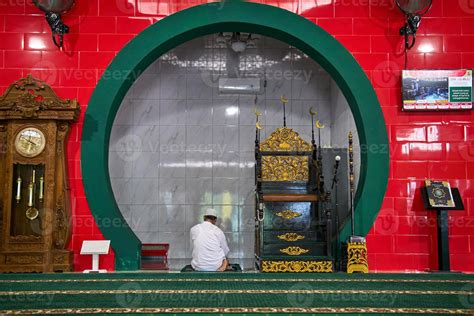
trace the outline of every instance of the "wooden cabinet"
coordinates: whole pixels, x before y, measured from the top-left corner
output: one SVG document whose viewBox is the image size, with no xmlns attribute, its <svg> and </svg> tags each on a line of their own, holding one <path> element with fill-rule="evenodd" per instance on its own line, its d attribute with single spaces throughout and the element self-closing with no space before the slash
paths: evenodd
<svg viewBox="0 0 474 316">
<path fill-rule="evenodd" d="M 0 252 L 0 272 L 39 272 L 70 271 L 72 267 L 72 254 L 67 248 L 70 237 L 71 220 L 69 194 L 67 179 L 65 143 L 71 122 L 77 119 L 79 112 L 79 106 L 75 100 L 61 100 L 47 84 L 30 76 L 14 82 L 0 99 L 0 174 L 0 209 L 1 229 Z"/>
</svg>

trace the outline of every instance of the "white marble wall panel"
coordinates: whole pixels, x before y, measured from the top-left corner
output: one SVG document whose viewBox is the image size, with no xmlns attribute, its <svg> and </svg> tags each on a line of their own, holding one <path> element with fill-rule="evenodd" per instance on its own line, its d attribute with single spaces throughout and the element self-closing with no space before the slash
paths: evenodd
<svg viewBox="0 0 474 316">
<path fill-rule="evenodd" d="M 322 145 L 327 146 L 339 142 L 345 130 L 342 126 L 348 123 L 352 117 L 341 97 L 339 90 L 321 67 L 299 51 L 277 40 L 260 36 L 256 48 L 239 54 L 216 45 L 214 36 L 207 36 L 184 44 L 166 53 L 141 75 L 127 94 L 115 118 L 109 148 L 109 172 L 115 197 L 126 220 L 143 243 L 170 243 L 169 257 L 176 269 L 188 262 L 191 255 L 188 229 L 201 221 L 206 208 L 213 207 L 221 214 L 218 224 L 225 232 L 231 249 L 230 257 L 249 268 L 253 268 L 254 244 L 254 180 L 255 102 L 263 115 L 259 118 L 263 127 L 262 140 L 283 124 L 283 109 L 279 99 L 283 93 L 289 100 L 286 110 L 288 126 L 293 128 L 309 142 L 311 135 L 309 108 L 314 107 L 319 113 L 318 117 L 327 127 L 321 131 Z M 254 95 L 218 95 L 218 80 L 220 76 L 231 77 L 260 77 L 264 90 L 256 99 Z"/>
<path fill-rule="evenodd" d="M 341 91 L 333 80 L 331 80 L 331 92 L 333 103 L 331 114 L 331 120 L 333 125 L 331 141 L 332 147 L 344 148 L 348 148 L 348 136 L 349 132 L 353 132 L 354 154 L 354 172 L 355 184 L 357 188 L 359 178 L 360 164 L 360 152 L 359 139 L 354 119 L 346 99 L 345 98 Z"/>
</svg>

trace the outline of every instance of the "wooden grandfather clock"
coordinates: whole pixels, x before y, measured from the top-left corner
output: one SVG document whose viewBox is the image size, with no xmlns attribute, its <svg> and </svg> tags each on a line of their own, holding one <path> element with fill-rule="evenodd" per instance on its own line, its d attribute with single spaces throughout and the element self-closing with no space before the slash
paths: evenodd
<svg viewBox="0 0 474 316">
<path fill-rule="evenodd" d="M 79 112 L 79 106 L 76 100 L 64 100 L 59 98 L 47 84 L 30 76 L 14 82 L 0 98 L 0 222 L 1 231 L 0 246 L 0 272 L 39 272 L 70 271 L 72 267 L 72 252 L 66 249 L 70 236 L 70 214 L 69 191 L 67 182 L 65 148 L 64 142 L 69 130 L 69 124 L 77 119 Z"/>
</svg>

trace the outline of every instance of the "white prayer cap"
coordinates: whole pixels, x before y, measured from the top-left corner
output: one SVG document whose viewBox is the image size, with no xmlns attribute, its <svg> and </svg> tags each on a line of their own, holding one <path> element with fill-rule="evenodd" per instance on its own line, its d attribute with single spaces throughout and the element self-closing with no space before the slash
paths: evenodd
<svg viewBox="0 0 474 316">
<path fill-rule="evenodd" d="M 215 209 L 209 208 L 207 210 L 206 208 L 206 212 L 205 210 L 204 216 L 210 216 L 217 217 L 217 213 Z"/>
</svg>

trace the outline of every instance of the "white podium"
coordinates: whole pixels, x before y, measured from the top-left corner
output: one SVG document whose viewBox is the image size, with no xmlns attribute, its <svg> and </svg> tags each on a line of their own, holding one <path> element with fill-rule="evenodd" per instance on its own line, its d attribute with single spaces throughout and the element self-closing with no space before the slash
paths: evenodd
<svg viewBox="0 0 474 316">
<path fill-rule="evenodd" d="M 108 254 L 110 246 L 110 240 L 84 240 L 82 246 L 80 253 L 82 255 L 92 255 L 92 269 L 88 270 L 84 270 L 83 273 L 107 273 L 107 269 L 99 269 L 99 254 Z"/>
</svg>

